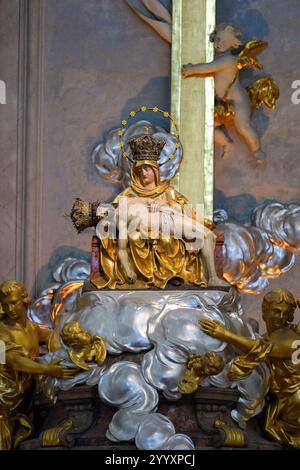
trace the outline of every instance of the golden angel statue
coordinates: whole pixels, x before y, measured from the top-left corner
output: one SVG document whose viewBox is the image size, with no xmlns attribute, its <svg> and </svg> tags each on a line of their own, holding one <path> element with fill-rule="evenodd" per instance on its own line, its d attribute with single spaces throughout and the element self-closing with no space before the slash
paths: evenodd
<svg viewBox="0 0 300 470">
<path fill-rule="evenodd" d="M 40 351 L 40 343 L 49 341 L 54 331 L 31 321 L 27 318 L 27 309 L 31 300 L 24 285 L 14 280 L 3 281 L 0 287 L 0 302 L 2 309 L 0 320 L 0 340 L 5 350 L 5 361 L 0 366 L 0 450 L 15 448 L 23 441 L 31 435 L 33 428 L 32 424 L 28 416 L 28 412 L 35 385 L 33 377 L 41 375 L 57 377 L 64 379 L 72 378 L 76 370 L 71 370 L 61 365 L 58 359 L 46 364 L 42 364 L 38 362 Z"/>
<path fill-rule="evenodd" d="M 210 38 L 214 43 L 216 57 L 212 62 L 196 64 L 185 64 L 182 68 L 183 78 L 213 76 L 215 80 L 216 103 L 215 108 L 215 142 L 223 147 L 223 158 L 227 158 L 230 152 L 232 140 L 221 130 L 221 126 L 233 122 L 236 129 L 246 143 L 253 154 L 258 164 L 265 161 L 266 157 L 261 148 L 259 137 L 251 122 L 251 116 L 254 108 L 259 108 L 262 104 L 271 109 L 275 109 L 276 103 L 279 96 L 279 90 L 273 79 L 267 76 L 259 78 L 246 89 L 240 84 L 239 74 L 242 69 L 249 67 L 263 68 L 257 57 L 268 45 L 267 42 L 255 39 L 243 44 L 241 40 L 241 32 L 230 25 L 220 24 Z"/>
<path fill-rule="evenodd" d="M 252 372 L 263 360 L 269 364 L 271 374 L 270 393 L 270 398 L 268 402 L 265 425 L 265 430 L 279 443 L 291 446 L 300 449 L 300 361 L 299 357 L 300 337 L 300 326 L 292 323 L 294 319 L 294 312 L 297 306 L 296 302 L 291 292 L 282 288 L 276 288 L 265 295 L 262 305 L 262 312 L 267 332 L 261 339 L 254 340 L 235 334 L 216 321 L 210 320 L 200 320 L 201 329 L 207 334 L 213 337 L 229 343 L 235 347 L 243 354 L 236 357 L 229 369 L 228 376 L 232 381 L 241 380 L 249 376 Z"/>
</svg>

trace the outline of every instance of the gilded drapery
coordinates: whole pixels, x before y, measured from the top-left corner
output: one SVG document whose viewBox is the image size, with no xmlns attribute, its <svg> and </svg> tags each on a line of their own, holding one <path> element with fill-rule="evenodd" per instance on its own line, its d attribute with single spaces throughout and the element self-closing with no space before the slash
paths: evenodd
<svg viewBox="0 0 300 470">
<path fill-rule="evenodd" d="M 173 278 L 180 278 L 185 282 L 200 286 L 207 286 L 200 257 L 199 250 L 188 250 L 188 245 L 186 241 L 180 238 L 157 236 L 149 231 L 147 239 L 141 237 L 129 238 L 127 252 L 137 274 L 137 280 L 134 285 L 135 288 L 143 288 L 152 287 L 165 288 L 168 282 Z M 155 161 L 147 160 L 142 160 L 135 163 L 132 170 L 131 177 L 132 184 L 116 197 L 113 203 L 118 204 L 121 198 L 143 198 L 166 201 L 169 207 L 182 211 L 184 206 L 188 203 L 187 199 L 170 186 L 168 182 L 160 182 L 159 171 L 159 166 Z M 132 287 L 127 281 L 118 258 L 118 243 L 116 239 L 102 237 L 99 257 L 102 270 L 98 278 L 93 277 L 92 281 L 98 288 L 127 289 Z M 148 165 L 153 169 L 156 181 L 156 187 L 152 189 L 145 189 L 141 183 L 137 170 L 142 165 Z M 190 216 L 199 219 L 194 210 L 190 212 Z"/>
<path fill-rule="evenodd" d="M 15 371 L 4 364 L 0 364 L 0 450 L 8 450 L 16 447 L 25 439 L 31 435 L 33 427 L 27 417 L 22 413 L 23 409 L 25 395 L 33 386 L 33 380 L 30 374 Z M 4 341 L 6 353 L 11 352 L 19 353 L 23 355 L 27 355 L 25 350 L 20 346 L 10 341 Z"/>
<path fill-rule="evenodd" d="M 279 443 L 288 445 L 296 448 L 300 448 L 300 369 L 299 364 L 294 364 L 289 360 L 275 359 L 270 357 L 273 345 L 262 339 L 256 341 L 253 347 L 247 355 L 237 357 L 232 364 L 227 374 L 231 380 L 241 380 L 249 376 L 254 369 L 260 363 L 264 361 L 268 361 L 271 372 L 271 378 L 270 389 L 271 395 L 267 410 L 265 426 L 265 430 Z"/>
</svg>

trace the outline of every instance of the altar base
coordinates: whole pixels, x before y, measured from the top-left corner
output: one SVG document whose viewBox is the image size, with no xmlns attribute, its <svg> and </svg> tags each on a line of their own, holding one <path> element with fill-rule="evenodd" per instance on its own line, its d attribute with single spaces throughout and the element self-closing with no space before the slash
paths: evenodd
<svg viewBox="0 0 300 470">
<path fill-rule="evenodd" d="M 34 437 L 21 445 L 21 450 L 44 450 L 50 448 L 56 450 L 72 449 L 77 450 L 136 450 L 134 443 L 111 442 L 105 437 L 105 433 L 115 411 L 113 408 L 100 404 L 97 395 L 97 388 L 82 386 L 66 392 L 60 392 L 55 406 L 41 396 L 36 397 L 34 405 L 36 431 Z M 214 428 L 214 424 L 217 418 L 225 422 L 228 428 L 239 429 L 230 416 L 230 412 L 237 402 L 238 396 L 237 391 L 229 389 L 207 388 L 202 388 L 193 395 L 183 397 L 178 403 L 172 403 L 165 400 L 161 400 L 158 411 L 170 419 L 176 428 L 177 432 L 187 434 L 191 437 L 197 450 L 206 449 L 231 449 L 278 450 L 283 449 L 280 445 L 269 440 L 261 430 L 262 415 L 255 418 L 248 423 L 247 429 L 243 433 L 246 445 L 239 447 L 226 444 L 227 435 L 223 430 Z M 60 443 L 51 447 L 43 444 L 43 434 L 45 430 L 55 428 L 70 419 L 73 423 L 72 429 L 60 434 Z"/>
</svg>

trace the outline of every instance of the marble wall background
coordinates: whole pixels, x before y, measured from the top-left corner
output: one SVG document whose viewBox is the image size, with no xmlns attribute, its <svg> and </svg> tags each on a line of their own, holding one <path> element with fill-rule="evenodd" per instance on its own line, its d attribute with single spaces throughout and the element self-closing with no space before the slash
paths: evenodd
<svg viewBox="0 0 300 470">
<path fill-rule="evenodd" d="M 170 47 L 138 18 L 122 0 L 0 0 L 0 79 L 7 83 L 7 105 L 0 105 L 0 158 L 1 172 L 0 201 L 1 209 L 0 278 L 24 277 L 33 294 L 48 284 L 53 267 L 66 256 L 89 256 L 91 233 L 75 234 L 71 223 L 62 216 L 71 208 L 73 199 L 78 196 L 88 200 L 99 199 L 110 200 L 119 189 L 103 182 L 95 175 L 90 159 L 92 149 L 130 110 L 143 104 L 169 109 L 170 97 Z M 299 20 L 300 6 L 298 0 L 217 0 L 217 22 L 232 22 L 245 31 L 245 39 L 258 37 L 269 41 L 270 45 L 261 57 L 267 72 L 272 74 L 280 86 L 281 94 L 277 112 L 257 111 L 254 122 L 259 126 L 264 149 L 268 155 L 268 166 L 262 170 L 254 167 L 243 143 L 232 133 L 238 143 L 229 161 L 222 161 L 217 150 L 215 164 L 215 208 L 226 208 L 231 219 L 247 223 L 250 210 L 260 201 L 271 199 L 300 202 L 298 151 L 298 131 L 300 107 L 291 103 L 292 82 L 300 78 L 300 35 Z M 299 262 L 290 273 L 272 284 L 286 286 L 299 296 L 298 278 L 300 271 Z M 261 296 L 243 296 L 246 313 L 259 318 Z M 253 73 L 248 71 L 244 75 L 245 85 L 251 81 Z M 26 66 L 26 53 L 29 61 Z"/>
</svg>

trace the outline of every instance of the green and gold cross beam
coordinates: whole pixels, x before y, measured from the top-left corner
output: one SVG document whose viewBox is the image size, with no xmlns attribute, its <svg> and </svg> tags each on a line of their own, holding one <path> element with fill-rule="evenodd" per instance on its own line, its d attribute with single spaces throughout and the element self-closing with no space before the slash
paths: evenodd
<svg viewBox="0 0 300 470">
<path fill-rule="evenodd" d="M 171 100 L 172 114 L 175 118 L 179 127 L 181 141 L 184 149 L 184 157 L 179 174 L 175 182 L 175 187 L 183 194 L 188 197 L 192 204 L 203 204 L 205 217 L 212 219 L 213 213 L 213 182 L 214 170 L 213 166 L 214 148 L 213 140 L 214 122 L 214 83 L 212 78 L 201 79 L 192 77 L 185 81 L 181 76 L 181 68 L 184 63 L 193 63 L 208 62 L 213 60 L 213 46 L 209 39 L 209 34 L 215 29 L 215 16 L 216 0 L 173 0 L 172 61 L 172 96 Z"/>
</svg>

